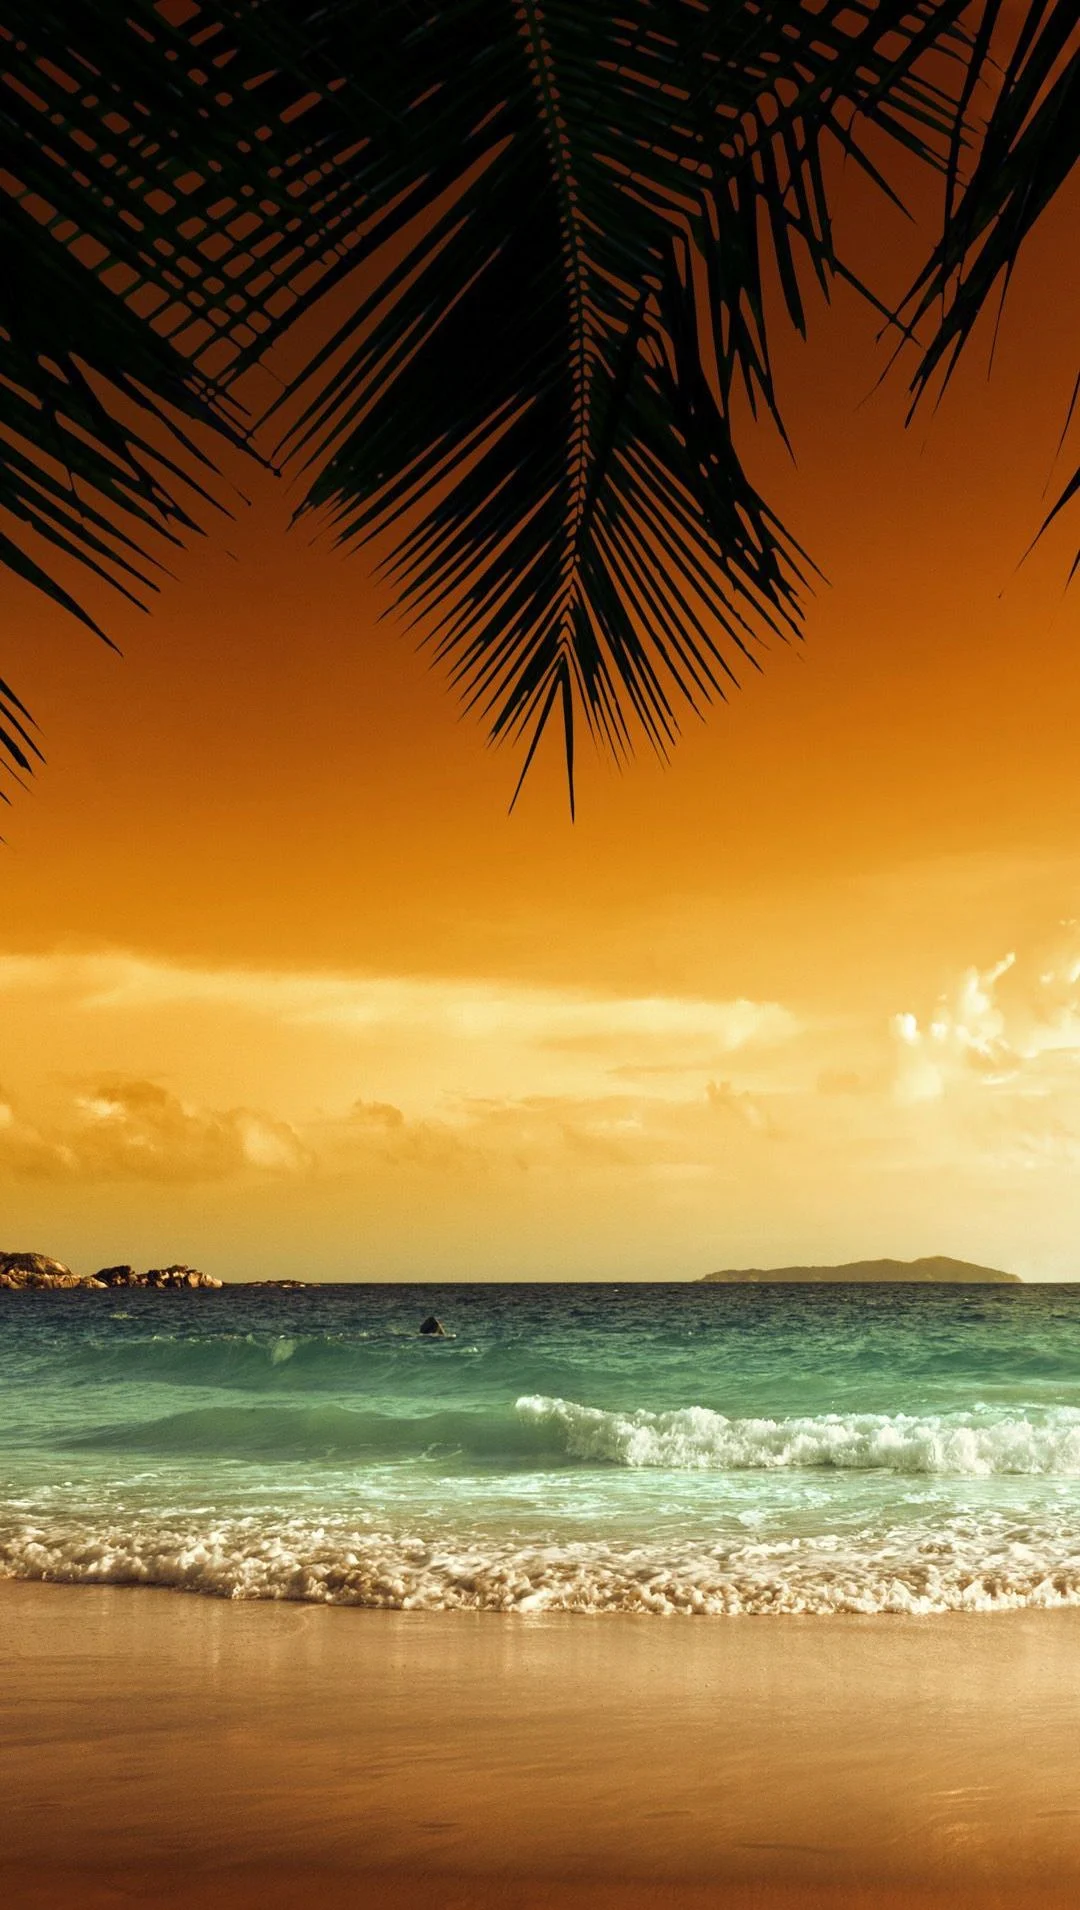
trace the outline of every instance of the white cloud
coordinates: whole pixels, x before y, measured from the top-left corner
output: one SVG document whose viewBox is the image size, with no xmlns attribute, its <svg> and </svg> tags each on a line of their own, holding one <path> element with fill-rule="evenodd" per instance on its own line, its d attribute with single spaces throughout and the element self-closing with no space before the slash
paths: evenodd
<svg viewBox="0 0 1080 1910">
<path fill-rule="evenodd" d="M 900 1101 L 917 1102 L 976 1091 L 1033 1097 L 1071 1082 L 1080 1056 L 1080 963 L 1075 926 L 1070 924 L 1065 939 L 1054 951 L 1019 957 L 1011 952 L 986 970 L 970 967 L 924 1021 L 908 1010 L 893 1017 L 892 1030 L 897 1053 L 893 1092 Z"/>
<path fill-rule="evenodd" d="M 892 1026 L 899 1052 L 896 1080 L 897 1099 L 909 1102 L 936 1099 L 945 1093 L 951 1081 L 968 1078 L 975 1072 L 994 1079 L 1010 1072 L 1017 1059 L 1008 1037 L 1006 1016 L 996 997 L 997 984 L 1016 964 L 1012 952 L 985 972 L 973 967 L 965 971 L 951 995 L 940 999 L 932 1015 L 923 1025 L 911 1011 L 895 1015 Z"/>
</svg>

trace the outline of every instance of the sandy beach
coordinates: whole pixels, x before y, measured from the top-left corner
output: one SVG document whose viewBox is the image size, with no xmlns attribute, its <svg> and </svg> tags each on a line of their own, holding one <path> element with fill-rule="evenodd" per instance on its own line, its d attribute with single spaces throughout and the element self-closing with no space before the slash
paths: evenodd
<svg viewBox="0 0 1080 1910">
<path fill-rule="evenodd" d="M 309 1902 L 485 1910 L 500 1906 L 793 1906 L 1066 1906 L 1080 1895 L 1077 1711 L 1080 1612 L 949 1619 L 674 1620 L 391 1613 L 219 1601 L 147 1590 L 6 1583 L 0 1588 L 0 1899 L 15 1910 L 143 1904 L 289 1907 Z"/>
</svg>

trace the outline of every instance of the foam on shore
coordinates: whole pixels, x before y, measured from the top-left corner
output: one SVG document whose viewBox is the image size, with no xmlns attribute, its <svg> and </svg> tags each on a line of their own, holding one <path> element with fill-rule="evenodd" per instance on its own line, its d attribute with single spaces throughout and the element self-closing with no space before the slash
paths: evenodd
<svg viewBox="0 0 1080 1910">
<path fill-rule="evenodd" d="M 512 1537 L 430 1537 L 359 1531 L 345 1519 L 213 1518 L 209 1520 L 28 1518 L 0 1529 L 0 1576 L 77 1583 L 155 1585 L 232 1599 L 268 1599 L 392 1609 L 649 1613 L 660 1615 L 903 1613 L 920 1614 L 1080 1606 L 1080 1541 L 1066 1523 L 1031 1525 L 990 1514 L 940 1525 L 710 1545 L 673 1541 L 648 1545 L 590 1541 L 522 1544 Z"/>
</svg>

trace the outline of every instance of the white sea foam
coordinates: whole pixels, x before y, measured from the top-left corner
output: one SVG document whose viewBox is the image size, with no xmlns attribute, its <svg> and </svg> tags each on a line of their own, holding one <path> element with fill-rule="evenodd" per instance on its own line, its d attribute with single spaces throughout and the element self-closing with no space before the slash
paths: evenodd
<svg viewBox="0 0 1080 1910">
<path fill-rule="evenodd" d="M 831 1533 L 759 1543 L 533 1543 L 465 1535 L 444 1537 L 359 1531 L 345 1520 L 214 1518 L 105 1520 L 25 1515 L 0 1527 L 0 1576 L 72 1582 L 157 1585 L 239 1600 L 284 1600 L 400 1609 L 657 1614 L 928 1614 L 1080 1606 L 1080 1525 L 1018 1523 L 998 1514 L 861 1534 Z"/>
<path fill-rule="evenodd" d="M 1019 1411 L 946 1415 L 831 1414 L 803 1417 L 733 1419 L 699 1405 L 670 1411 L 607 1411 L 561 1399 L 532 1395 L 518 1398 L 517 1411 L 523 1420 L 556 1435 L 568 1457 L 632 1468 L 731 1471 L 830 1468 L 978 1478 L 999 1475 L 1030 1475 L 1080 1478 L 1080 1409 L 1053 1407 L 1037 1419 Z"/>
</svg>

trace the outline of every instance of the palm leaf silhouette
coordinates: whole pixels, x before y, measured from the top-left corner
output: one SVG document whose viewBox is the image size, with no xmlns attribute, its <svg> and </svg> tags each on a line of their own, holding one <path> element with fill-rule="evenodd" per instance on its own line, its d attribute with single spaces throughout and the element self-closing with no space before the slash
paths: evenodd
<svg viewBox="0 0 1080 1910">
<path fill-rule="evenodd" d="M 195 512 L 209 501 L 214 439 L 247 444 L 228 387 L 298 306 L 297 277 L 310 285 L 332 261 L 335 186 L 320 171 L 326 156 L 300 134 L 304 104 L 315 97 L 295 39 L 247 5 L 212 14 L 192 4 L 103 6 L 91 0 L 42 5 L 11 0 L 0 33 L 0 560 L 103 635 L 96 621 L 50 567 L 49 548 L 142 602 L 172 543 L 198 528 Z M 0 692 L 0 758 L 23 771 L 36 751 L 24 706 L 7 690 Z"/>
<path fill-rule="evenodd" d="M 808 272 L 824 287 L 838 271 L 823 173 L 830 141 L 873 172 L 863 138 L 872 125 L 925 157 L 949 134 L 949 101 L 915 71 L 922 51 L 960 11 L 940 4 L 704 5 L 695 0 L 631 0 L 612 9 L 565 0 L 455 0 L 455 4 L 369 7 L 361 24 L 350 0 L 333 0 L 321 10 L 326 38 L 339 44 L 338 23 L 368 37 L 362 58 L 390 112 L 352 163 L 368 229 L 353 262 L 396 242 L 404 255 L 358 302 L 301 381 L 312 394 L 279 446 L 310 472 L 306 509 L 326 508 L 343 542 L 389 532 L 388 578 L 494 736 L 520 739 L 527 769 L 548 718 L 561 720 L 572 787 L 576 720 L 619 757 L 631 749 L 636 729 L 663 753 L 677 736 L 680 706 L 697 709 L 751 664 L 763 629 L 785 636 L 798 628 L 805 559 L 746 475 L 732 435 L 733 388 L 777 413 L 765 323 L 769 272 L 776 273 L 790 322 L 804 327 L 802 280 Z"/>
<path fill-rule="evenodd" d="M 915 319 L 946 303 L 919 377 L 945 364 L 1076 155 L 1075 64 L 1066 57 L 1071 0 L 1033 0 L 971 176 L 960 183 L 965 118 L 1001 3 L 983 0 L 971 50 L 962 0 L 370 0 L 11 1 L 0 30 L 0 236 L 7 268 L 0 296 L 0 559 L 93 623 L 42 554 L 50 545 L 141 600 L 169 544 L 195 530 L 212 495 L 213 437 L 251 444 L 237 379 L 325 291 L 351 274 L 344 321 L 275 407 L 279 459 L 301 472 L 306 510 L 325 513 L 346 545 L 378 535 L 392 588 L 496 739 L 517 740 L 527 769 L 549 719 L 561 723 L 572 787 L 577 727 L 622 758 L 640 736 L 665 753 L 682 720 L 756 666 L 762 638 L 797 633 L 809 561 L 746 475 L 731 414 L 738 392 L 778 419 L 766 311 L 804 328 L 806 285 L 859 279 L 835 251 L 826 182 L 831 151 L 844 153 L 886 192 L 890 142 L 943 169 L 950 199 L 947 232 L 914 293 Z M 23 772 L 34 756 L 33 726 L 13 691 L 0 684 L 0 753 Z"/>
<path fill-rule="evenodd" d="M 1074 0 L 1030 0 L 999 78 L 990 69 L 995 32 L 1004 29 L 1002 0 L 985 0 L 972 49 L 948 166 L 947 215 L 942 236 L 909 295 L 903 316 L 915 327 L 935 313 L 937 318 L 916 370 L 912 389 L 917 402 L 934 381 L 947 384 L 983 310 L 1005 293 L 1024 244 L 1080 160 L 1080 17 Z M 961 178 L 964 120 L 982 78 L 994 89 L 987 125 L 974 133 L 975 162 L 966 178 Z M 1044 529 L 1080 489 L 1080 469 L 1063 490 L 1043 524 Z M 1066 419 L 1066 431 L 1080 390 L 1079 380 Z"/>
</svg>

